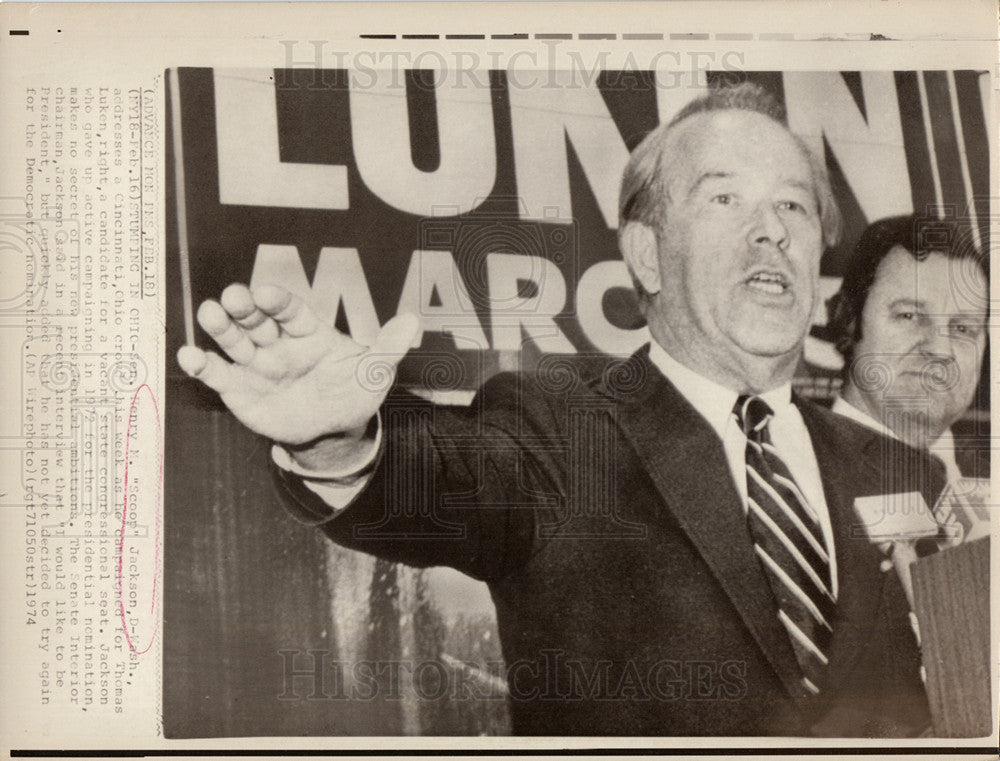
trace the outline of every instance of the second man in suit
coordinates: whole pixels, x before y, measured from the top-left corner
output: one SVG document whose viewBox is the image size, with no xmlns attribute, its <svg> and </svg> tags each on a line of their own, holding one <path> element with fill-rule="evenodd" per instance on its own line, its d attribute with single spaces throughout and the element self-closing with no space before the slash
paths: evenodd
<svg viewBox="0 0 1000 761">
<path fill-rule="evenodd" d="M 831 323 L 837 348 L 845 358 L 843 394 L 835 403 L 833 410 L 920 448 L 927 448 L 945 464 L 950 482 L 962 477 L 988 477 L 989 445 L 979 447 L 957 446 L 951 429 L 971 407 L 980 378 L 987 337 L 989 286 L 988 261 L 975 245 L 970 228 L 949 220 L 913 215 L 883 219 L 869 226 L 859 239 L 836 301 Z"/>
</svg>

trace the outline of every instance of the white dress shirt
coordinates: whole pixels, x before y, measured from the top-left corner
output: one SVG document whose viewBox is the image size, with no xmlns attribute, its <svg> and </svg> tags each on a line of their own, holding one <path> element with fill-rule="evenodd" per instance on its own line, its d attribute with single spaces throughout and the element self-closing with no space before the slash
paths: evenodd
<svg viewBox="0 0 1000 761">
<path fill-rule="evenodd" d="M 809 504 L 805 506 L 817 519 L 829 550 L 833 596 L 837 597 L 837 572 L 832 527 L 819 467 L 809 433 L 797 408 L 791 401 L 791 382 L 759 395 L 775 413 L 768 426 L 772 442 Z M 713 428 L 721 440 L 736 488 L 742 499 L 744 510 L 748 510 L 745 455 L 747 440 L 733 410 L 739 394 L 702 376 L 678 362 L 654 341 L 649 352 L 651 361 Z"/>
<path fill-rule="evenodd" d="M 305 486 L 322 498 L 328 505 L 336 510 L 344 508 L 358 496 L 367 484 L 371 475 L 359 476 L 369 470 L 378 457 L 381 446 L 382 436 L 381 415 L 376 413 L 377 423 L 376 436 L 371 446 L 368 455 L 363 459 L 360 467 L 336 468 L 320 471 L 307 469 L 297 464 L 286 449 L 278 444 L 272 445 L 271 454 L 273 460 L 278 467 L 301 477 Z"/>
</svg>

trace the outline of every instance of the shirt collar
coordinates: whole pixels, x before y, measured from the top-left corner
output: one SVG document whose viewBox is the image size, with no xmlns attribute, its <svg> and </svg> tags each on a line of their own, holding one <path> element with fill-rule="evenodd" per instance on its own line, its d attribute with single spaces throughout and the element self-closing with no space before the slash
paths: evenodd
<svg viewBox="0 0 1000 761">
<path fill-rule="evenodd" d="M 735 391 L 727 388 L 703 376 L 674 359 L 667 351 L 654 340 L 651 344 L 649 355 L 651 361 L 660 371 L 711 425 L 721 438 L 725 438 L 725 429 L 732 419 L 732 412 L 739 394 Z M 777 418 L 791 403 L 791 383 L 789 382 L 759 395 L 771 408 Z"/>
<path fill-rule="evenodd" d="M 842 396 L 838 396 L 834 401 L 831 410 L 836 413 L 853 420 L 887 437 L 899 440 L 899 438 L 892 430 L 876 419 L 845 400 Z"/>
<path fill-rule="evenodd" d="M 962 478 L 962 474 L 957 462 L 954 437 L 951 429 L 946 429 L 929 447 L 930 452 L 941 460 L 945 466 L 947 476 L 949 481 L 955 481 Z"/>
<path fill-rule="evenodd" d="M 868 414 L 845 400 L 841 395 L 834 400 L 832 411 L 857 422 L 890 438 L 899 440 L 898 436 L 889 428 Z M 928 451 L 939 458 L 945 466 L 949 480 L 954 480 L 961 477 L 955 454 L 954 439 L 951 429 L 946 429 L 937 439 L 928 446 Z"/>
</svg>

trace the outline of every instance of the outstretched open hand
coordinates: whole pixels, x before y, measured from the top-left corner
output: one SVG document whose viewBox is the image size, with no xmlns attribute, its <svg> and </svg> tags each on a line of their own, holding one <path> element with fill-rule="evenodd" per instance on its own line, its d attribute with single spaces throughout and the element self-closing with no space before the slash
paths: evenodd
<svg viewBox="0 0 1000 761">
<path fill-rule="evenodd" d="M 419 323 L 414 315 L 400 315 L 387 322 L 371 347 L 364 347 L 319 320 L 313 311 L 297 297 L 276 285 L 250 289 L 241 284 L 232 284 L 223 291 L 220 302 L 204 301 L 198 309 L 198 322 L 232 361 L 228 362 L 217 354 L 191 346 L 181 347 L 176 358 L 184 371 L 214 389 L 237 418 L 254 432 L 286 445 L 297 446 L 325 436 L 362 432 L 388 393 L 398 363 L 410 348 Z"/>
</svg>

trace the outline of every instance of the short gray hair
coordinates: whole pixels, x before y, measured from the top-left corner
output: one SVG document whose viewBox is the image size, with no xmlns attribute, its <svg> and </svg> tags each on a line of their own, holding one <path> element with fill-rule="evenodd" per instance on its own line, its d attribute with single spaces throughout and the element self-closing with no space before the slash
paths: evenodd
<svg viewBox="0 0 1000 761">
<path fill-rule="evenodd" d="M 714 87 L 706 94 L 688 103 L 668 122 L 653 129 L 633 151 L 624 170 L 619 197 L 619 217 L 618 236 L 620 245 L 624 228 L 628 222 L 639 222 L 655 230 L 663 218 L 669 196 L 663 164 L 665 160 L 664 149 L 669 133 L 679 123 L 696 114 L 730 110 L 742 110 L 762 114 L 785 127 L 785 110 L 771 93 L 750 81 L 733 86 Z M 791 133 L 793 138 L 809 162 L 812 172 L 825 246 L 832 247 L 839 241 L 842 223 L 841 215 L 834 196 L 824 162 L 812 152 L 799 136 Z M 630 271 L 639 298 L 640 309 L 644 310 L 650 296 Z"/>
</svg>

